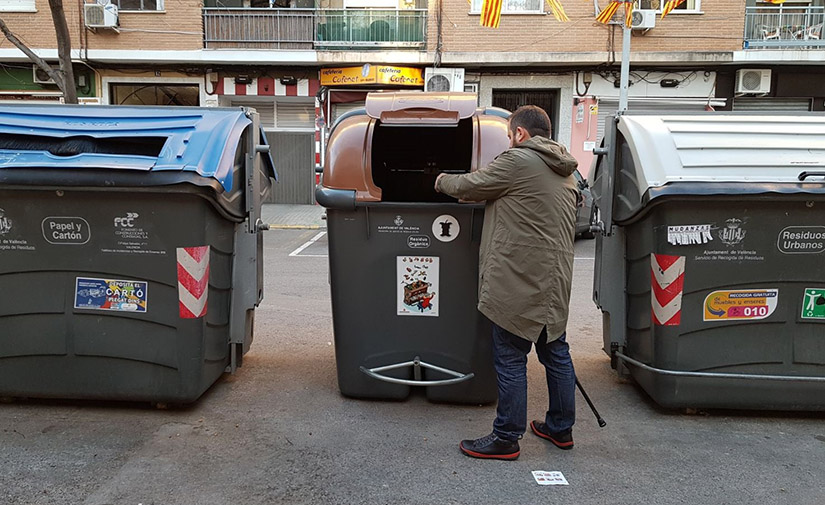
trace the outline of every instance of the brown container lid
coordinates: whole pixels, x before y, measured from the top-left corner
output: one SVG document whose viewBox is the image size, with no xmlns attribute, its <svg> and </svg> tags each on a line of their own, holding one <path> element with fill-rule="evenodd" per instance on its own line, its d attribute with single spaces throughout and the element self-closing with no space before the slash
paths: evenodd
<svg viewBox="0 0 825 505">
<path fill-rule="evenodd" d="M 487 115 L 478 107 L 475 93 L 452 92 L 446 93 L 399 92 L 387 93 L 369 93 L 366 100 L 366 114 L 348 117 L 335 126 L 328 143 L 322 184 L 324 188 L 335 190 L 354 190 L 356 201 L 371 202 L 382 201 L 382 190 L 374 184 L 372 176 L 371 155 L 373 131 L 378 123 L 417 126 L 444 126 L 456 124 L 463 119 L 474 118 L 471 172 L 487 165 L 498 155 L 508 148 L 507 120 L 496 115 Z"/>
<path fill-rule="evenodd" d="M 395 124 L 455 124 L 461 119 L 469 118 L 475 113 L 477 106 L 476 94 L 463 92 L 441 93 L 400 92 L 396 93 L 375 93 L 369 94 L 366 100 L 366 111 L 369 116 L 376 119 L 380 119 L 382 123 Z"/>
</svg>

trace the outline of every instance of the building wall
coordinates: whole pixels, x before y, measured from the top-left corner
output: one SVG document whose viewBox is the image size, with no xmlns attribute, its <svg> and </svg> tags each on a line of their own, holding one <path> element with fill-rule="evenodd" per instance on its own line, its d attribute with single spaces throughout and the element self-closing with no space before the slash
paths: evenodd
<svg viewBox="0 0 825 505">
<path fill-rule="evenodd" d="M 560 0 L 571 22 L 559 22 L 550 14 L 502 15 L 499 29 L 479 27 L 479 15 L 469 14 L 470 8 L 466 1 L 430 0 L 429 50 L 434 51 L 438 34 L 436 21 L 440 4 L 442 9 L 442 51 L 447 52 L 497 52 L 501 53 L 536 52 L 606 52 L 611 45 L 619 58 L 621 51 L 622 31 L 619 25 L 606 26 L 595 21 L 593 2 L 577 0 Z M 743 48 L 744 2 L 740 0 L 709 0 L 702 3 L 703 14 L 671 14 L 663 20 L 657 14 L 656 27 L 643 34 L 635 30 L 631 44 L 632 52 L 680 52 L 689 47 L 691 51 L 708 52 L 730 51 Z M 601 7 L 607 4 L 606 0 L 599 0 Z M 545 2 L 545 12 L 549 9 Z"/>
<path fill-rule="evenodd" d="M 539 89 L 546 90 L 555 89 L 559 91 L 559 122 L 552 127 L 556 130 L 559 142 L 569 147 L 571 135 L 571 119 L 573 96 L 573 77 L 569 74 L 564 75 L 531 75 L 481 76 L 473 81 L 479 82 L 479 105 L 483 107 L 492 105 L 492 95 L 494 89 L 517 89 L 522 90 Z"/>
<path fill-rule="evenodd" d="M 150 12 L 120 12 L 120 32 L 99 29 L 94 32 L 83 26 L 80 3 L 76 2 L 64 2 L 64 7 L 74 49 L 147 50 L 195 50 L 203 47 L 202 0 L 166 0 L 166 11 Z M 2 17 L 10 29 L 32 49 L 54 49 L 56 45 L 56 36 L 47 0 L 36 0 L 37 13 L 3 13 Z"/>
</svg>

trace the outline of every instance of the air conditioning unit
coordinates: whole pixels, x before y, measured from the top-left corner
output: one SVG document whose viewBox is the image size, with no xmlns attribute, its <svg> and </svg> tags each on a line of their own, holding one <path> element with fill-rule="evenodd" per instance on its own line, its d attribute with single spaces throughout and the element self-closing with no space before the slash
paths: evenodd
<svg viewBox="0 0 825 505">
<path fill-rule="evenodd" d="M 49 84 L 54 85 L 55 81 L 41 68 L 36 65 L 33 65 L 33 82 L 37 84 Z"/>
<path fill-rule="evenodd" d="M 464 68 L 425 68 L 425 91 L 443 92 L 452 91 L 464 91 Z"/>
<path fill-rule="evenodd" d="M 95 3 L 93 4 L 84 4 L 84 14 L 85 26 L 91 28 L 117 28 L 118 24 L 118 10 L 116 5 L 110 3 L 102 4 Z"/>
<path fill-rule="evenodd" d="M 655 27 L 656 11 L 652 9 L 636 9 L 632 11 L 631 28 L 640 30 L 643 29 L 650 29 Z"/>
<path fill-rule="evenodd" d="M 736 75 L 735 94 L 766 94 L 770 92 L 771 86 L 771 69 L 738 69 Z"/>
</svg>

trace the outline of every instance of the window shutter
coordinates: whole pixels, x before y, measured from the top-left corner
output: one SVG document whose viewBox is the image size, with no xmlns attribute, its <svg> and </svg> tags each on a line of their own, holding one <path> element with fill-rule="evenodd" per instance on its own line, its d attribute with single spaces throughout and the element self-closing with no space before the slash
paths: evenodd
<svg viewBox="0 0 825 505">
<path fill-rule="evenodd" d="M 315 110 L 314 101 L 305 101 L 300 102 L 292 101 L 287 102 L 281 101 L 277 102 L 275 106 L 276 116 L 276 127 L 280 129 L 314 129 L 315 125 Z"/>
<path fill-rule="evenodd" d="M 230 104 L 234 107 L 242 106 L 245 107 L 255 108 L 259 115 L 261 127 L 268 130 L 275 128 L 275 111 L 274 102 L 269 101 L 267 102 L 251 100 L 244 100 L 232 99 Z"/>
</svg>

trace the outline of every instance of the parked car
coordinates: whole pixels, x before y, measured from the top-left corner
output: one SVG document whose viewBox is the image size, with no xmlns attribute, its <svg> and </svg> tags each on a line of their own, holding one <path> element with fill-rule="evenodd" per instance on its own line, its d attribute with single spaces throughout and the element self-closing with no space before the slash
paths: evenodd
<svg viewBox="0 0 825 505">
<path fill-rule="evenodd" d="M 587 180 L 577 170 L 573 173 L 576 178 L 581 197 L 578 203 L 576 225 L 576 236 L 586 239 L 591 239 L 595 238 L 595 234 L 592 230 L 591 226 L 595 225 L 598 221 L 598 210 L 594 203 L 593 197 Z"/>
</svg>

